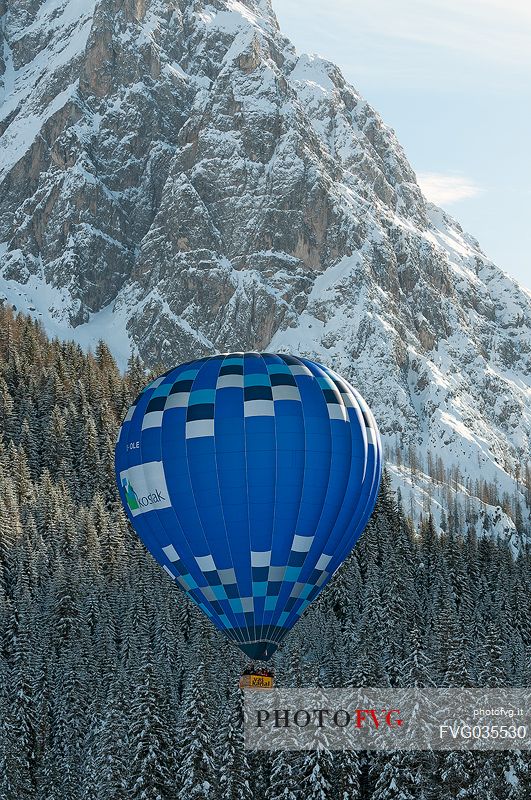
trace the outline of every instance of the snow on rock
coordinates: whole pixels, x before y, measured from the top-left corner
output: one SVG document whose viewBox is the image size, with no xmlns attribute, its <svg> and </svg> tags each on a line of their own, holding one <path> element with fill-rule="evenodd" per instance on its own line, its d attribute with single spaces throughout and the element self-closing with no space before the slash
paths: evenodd
<svg viewBox="0 0 531 800">
<path fill-rule="evenodd" d="M 317 56 L 299 55 L 280 32 L 269 0 L 196 0 L 169 6 L 164 0 L 34 0 L 13 0 L 0 19 L 4 42 L 0 70 L 0 242 L 1 291 L 8 302 L 39 317 L 51 335 L 72 337 L 88 348 L 102 335 L 124 366 L 129 352 L 138 352 L 148 365 L 169 364 L 217 350 L 267 349 L 298 352 L 323 361 L 355 381 L 373 408 L 381 429 L 396 484 L 411 492 L 411 510 L 417 514 L 431 496 L 437 520 L 448 496 L 438 498 L 428 467 L 439 459 L 460 477 L 453 494 L 485 528 L 515 539 L 515 525 L 506 511 L 524 503 L 522 476 L 529 461 L 531 425 L 531 296 L 486 258 L 478 243 L 443 211 L 426 202 L 395 134 L 332 64 Z M 400 463 L 399 452 L 420 463 L 408 472 Z M 478 480 L 495 485 L 491 504 Z"/>
</svg>

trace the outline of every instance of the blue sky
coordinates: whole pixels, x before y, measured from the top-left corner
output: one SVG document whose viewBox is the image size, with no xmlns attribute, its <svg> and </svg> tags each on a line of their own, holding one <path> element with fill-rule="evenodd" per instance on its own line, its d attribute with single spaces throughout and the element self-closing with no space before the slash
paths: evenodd
<svg viewBox="0 0 531 800">
<path fill-rule="evenodd" d="M 301 51 L 316 52 L 341 66 L 345 75 L 396 132 L 427 196 L 448 210 L 465 229 L 477 237 L 488 257 L 531 289 L 531 3 L 527 0 L 314 0 L 272 0 L 283 31 Z"/>
</svg>

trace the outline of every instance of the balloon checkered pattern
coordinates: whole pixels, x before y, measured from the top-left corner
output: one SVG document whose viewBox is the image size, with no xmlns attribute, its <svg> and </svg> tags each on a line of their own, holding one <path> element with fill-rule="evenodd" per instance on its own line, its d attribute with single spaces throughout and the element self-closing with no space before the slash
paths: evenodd
<svg viewBox="0 0 531 800">
<path fill-rule="evenodd" d="M 299 356 L 251 352 L 216 355 L 179 365 L 148 385 L 130 408 L 119 432 L 116 450 L 116 476 L 123 505 L 137 534 L 160 565 L 228 638 L 251 658 L 267 660 L 354 547 L 376 503 L 382 468 L 381 441 L 374 417 L 358 391 L 331 369 Z"/>
</svg>

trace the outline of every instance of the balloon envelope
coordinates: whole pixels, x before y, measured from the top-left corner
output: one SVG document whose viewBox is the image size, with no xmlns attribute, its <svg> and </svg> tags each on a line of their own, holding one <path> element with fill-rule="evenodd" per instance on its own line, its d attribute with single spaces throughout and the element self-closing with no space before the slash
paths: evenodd
<svg viewBox="0 0 531 800">
<path fill-rule="evenodd" d="M 204 358 L 176 367 L 147 386 L 129 410 L 120 431 L 116 449 L 116 475 L 121 498 L 132 525 L 154 558 L 211 620 L 249 657 L 268 659 L 289 630 L 330 579 L 359 538 L 375 505 L 381 474 L 381 443 L 374 417 L 358 392 L 335 372 L 309 360 L 282 354 L 234 353 Z"/>
</svg>

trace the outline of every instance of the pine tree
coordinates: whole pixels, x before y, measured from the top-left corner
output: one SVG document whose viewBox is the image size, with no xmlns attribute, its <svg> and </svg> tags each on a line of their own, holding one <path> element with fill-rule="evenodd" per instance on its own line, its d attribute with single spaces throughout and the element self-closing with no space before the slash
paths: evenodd
<svg viewBox="0 0 531 800">
<path fill-rule="evenodd" d="M 476 771 L 474 785 L 471 796 L 476 800 L 508 800 L 510 789 L 510 784 L 505 780 L 504 767 L 505 761 L 503 753 L 497 752 L 475 753 L 475 763 Z"/>
<path fill-rule="evenodd" d="M 71 800 L 82 800 L 80 792 L 81 778 L 81 768 L 83 757 L 83 745 L 86 733 L 86 709 L 88 701 L 86 689 L 86 675 L 79 666 L 73 651 L 62 652 L 50 676 L 52 681 L 50 707 L 50 723 L 48 729 L 48 739 L 45 745 L 43 772 L 43 783 L 41 791 L 43 797 L 58 798 L 67 797 Z"/>
<path fill-rule="evenodd" d="M 164 699 L 157 684 L 154 666 L 148 659 L 140 673 L 135 676 L 137 681 L 130 711 L 130 728 L 128 735 L 130 755 L 129 768 L 129 778 L 127 796 L 133 800 L 172 800 L 175 796 L 175 746 L 171 733 L 168 716 L 164 711 Z"/>
<path fill-rule="evenodd" d="M 475 771 L 475 762 L 476 756 L 468 750 L 459 751 L 455 750 L 443 754 L 440 774 L 441 780 L 441 800 L 454 800 L 457 798 L 464 800 L 470 800 L 474 797 Z"/>
<path fill-rule="evenodd" d="M 431 672 L 431 664 L 424 647 L 421 634 L 417 623 L 414 623 L 408 639 L 409 645 L 409 653 L 404 661 L 402 685 L 414 688 L 427 688 L 435 685 Z"/>
<path fill-rule="evenodd" d="M 218 779 L 215 768 L 212 739 L 212 732 L 209 727 L 208 716 L 208 700 L 204 678 L 205 668 L 204 663 L 200 662 L 192 674 L 192 680 L 185 697 L 184 707 L 182 736 L 180 752 L 179 787 L 178 800 L 214 800 L 216 796 L 216 787 Z"/>
<path fill-rule="evenodd" d="M 360 778 L 361 774 L 360 759 L 360 754 L 355 751 L 345 750 L 334 754 L 334 779 L 333 784 L 335 789 L 337 800 L 361 800 L 361 785 Z"/>
<path fill-rule="evenodd" d="M 305 800 L 331 800 L 335 797 L 333 785 L 333 760 L 330 751 L 323 748 L 309 751 L 303 755 L 299 774 L 300 788 L 300 796 L 305 798 Z"/>
<path fill-rule="evenodd" d="M 221 729 L 221 753 L 219 773 L 219 785 L 222 797 L 226 800 L 251 800 L 251 793 L 246 752 L 244 748 L 243 725 L 243 710 L 242 706 L 243 698 L 239 691 L 232 705 L 225 713 L 225 722 Z"/>
<path fill-rule="evenodd" d="M 86 503 L 90 502 L 92 496 L 96 488 L 98 477 L 101 472 L 101 466 L 98 437 L 95 423 L 91 414 L 85 421 L 82 437 L 83 446 L 80 451 L 80 462 L 77 476 L 80 500 Z"/>
<path fill-rule="evenodd" d="M 379 754 L 376 758 L 372 770 L 376 774 L 373 790 L 371 794 L 371 800 L 419 800 L 419 777 L 412 768 L 407 753 L 398 751 L 392 754 Z"/>
<path fill-rule="evenodd" d="M 18 797 L 30 800 L 34 797 L 35 785 L 35 766 L 37 754 L 37 722 L 35 714 L 34 691 L 34 677 L 31 667 L 30 616 L 28 599 L 19 600 L 16 616 L 16 634 L 12 649 L 11 668 L 7 671 L 6 680 L 10 701 L 9 706 L 5 711 L 4 727 L 2 734 L 5 739 L 11 757 L 6 765 L 13 797 Z"/>
<path fill-rule="evenodd" d="M 127 736 L 127 719 L 125 709 L 124 677 L 119 673 L 113 677 L 100 717 L 95 723 L 89 751 L 89 762 L 84 772 L 87 795 L 92 794 L 95 800 L 126 800 L 129 796 L 127 789 L 129 748 Z"/>
<path fill-rule="evenodd" d="M 493 688 L 504 687 L 507 681 L 503 650 L 500 641 L 500 632 L 494 621 L 490 620 L 487 624 L 480 652 L 480 658 L 481 664 L 478 676 L 478 681 L 480 685 Z"/>
<path fill-rule="evenodd" d="M 21 785 L 17 786 L 20 777 L 16 762 L 16 744 L 13 740 L 13 716 L 8 689 L 8 674 L 7 661 L 0 653 L 0 798 L 7 800 L 18 797 L 18 791 Z"/>
<path fill-rule="evenodd" d="M 508 800 L 526 800 L 531 794 L 531 760 L 528 752 L 524 752 L 515 750 L 511 750 L 504 753 L 504 772 L 509 784 Z"/>
<path fill-rule="evenodd" d="M 349 654 L 346 685 L 356 687 L 389 686 L 389 679 L 385 669 L 383 656 L 384 646 L 382 636 L 381 599 L 379 585 L 379 574 L 375 565 L 371 564 L 368 568 L 365 580 L 365 589 L 362 602 L 361 616 L 358 622 L 351 618 L 346 629 L 346 640 Z"/>
<path fill-rule="evenodd" d="M 273 755 L 270 777 L 266 792 L 266 800 L 298 800 L 298 789 L 299 781 L 298 772 L 294 763 L 294 756 L 290 751 L 279 750 Z"/>
</svg>

